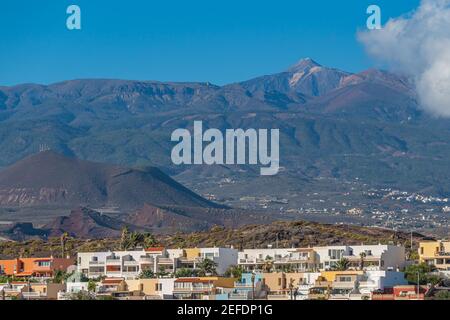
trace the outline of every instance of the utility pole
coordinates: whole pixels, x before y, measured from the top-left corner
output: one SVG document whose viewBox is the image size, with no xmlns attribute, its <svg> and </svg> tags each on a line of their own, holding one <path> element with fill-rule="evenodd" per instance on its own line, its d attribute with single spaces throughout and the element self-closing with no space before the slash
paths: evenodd
<svg viewBox="0 0 450 320">
<path fill-rule="evenodd" d="M 276 236 L 276 247 L 278 250 L 278 241 L 279 233 L 277 233 Z"/>
<path fill-rule="evenodd" d="M 252 284 L 252 300 L 255 300 L 255 274 L 256 273 L 252 272 L 251 280 Z"/>
<path fill-rule="evenodd" d="M 417 300 L 421 299 L 420 298 L 420 274 L 421 273 L 417 272 Z"/>
</svg>

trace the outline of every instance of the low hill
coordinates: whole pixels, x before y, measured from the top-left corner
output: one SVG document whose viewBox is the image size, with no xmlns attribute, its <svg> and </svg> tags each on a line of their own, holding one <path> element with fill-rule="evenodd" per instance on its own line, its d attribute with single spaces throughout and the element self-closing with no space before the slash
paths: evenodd
<svg viewBox="0 0 450 320">
<path fill-rule="evenodd" d="M 120 236 L 122 228 L 126 226 L 131 229 L 138 229 L 137 227 L 131 226 L 122 221 L 110 217 L 89 209 L 80 207 L 72 211 L 70 215 L 66 217 L 58 217 L 52 222 L 44 226 L 42 229 L 46 231 L 47 236 L 52 237 L 58 237 L 65 233 L 72 237 L 81 238 L 112 238 Z"/>
<path fill-rule="evenodd" d="M 124 210 L 141 208 L 146 202 L 157 205 L 183 205 L 195 207 L 218 207 L 215 204 L 201 197 L 170 178 L 157 168 L 135 169 L 100 163 L 85 161 L 65 156 L 49 151 L 45 151 L 30 156 L 5 169 L 0 172 L 0 206 L 25 206 L 54 205 L 71 207 L 80 206 L 100 207 L 105 206 L 114 206 Z"/>
<path fill-rule="evenodd" d="M 196 247 L 227 246 L 233 245 L 236 248 L 261 248 L 269 245 L 276 246 L 278 242 L 279 248 L 318 246 L 352 244 L 354 245 L 363 243 L 367 244 L 388 243 L 401 243 L 409 245 L 411 234 L 387 229 L 363 227 L 346 225 L 334 225 L 303 221 L 279 221 L 268 224 L 247 225 L 236 229 L 226 228 L 217 226 L 206 232 L 197 232 L 189 234 L 179 234 L 162 237 L 161 242 L 169 247 L 177 247 L 192 246 Z M 425 238 L 422 234 L 414 233 L 413 237 L 415 241 Z"/>
</svg>

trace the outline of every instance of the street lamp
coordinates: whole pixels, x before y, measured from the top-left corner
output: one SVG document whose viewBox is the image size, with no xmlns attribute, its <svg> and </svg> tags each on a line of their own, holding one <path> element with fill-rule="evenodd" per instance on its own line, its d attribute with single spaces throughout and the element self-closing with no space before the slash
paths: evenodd
<svg viewBox="0 0 450 320">
<path fill-rule="evenodd" d="M 418 270 L 417 275 L 417 300 L 421 299 L 420 298 L 420 274 Z"/>
</svg>

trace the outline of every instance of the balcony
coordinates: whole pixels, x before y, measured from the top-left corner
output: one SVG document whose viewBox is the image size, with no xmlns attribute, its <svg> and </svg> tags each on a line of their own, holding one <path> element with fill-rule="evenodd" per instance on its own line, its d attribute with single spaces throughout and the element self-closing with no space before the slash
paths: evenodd
<svg viewBox="0 0 450 320">
<path fill-rule="evenodd" d="M 154 262 L 154 258 L 152 257 L 141 256 L 139 260 L 140 263 L 143 264 L 153 264 Z"/>
<path fill-rule="evenodd" d="M 239 259 L 239 264 L 256 264 L 256 259 Z"/>
<path fill-rule="evenodd" d="M 274 260 L 275 265 L 276 264 L 289 263 L 311 263 L 313 262 L 312 259 L 311 259 L 307 257 L 300 257 L 296 258 L 292 257 L 286 257 L 282 258 L 278 258 Z"/>
<path fill-rule="evenodd" d="M 158 258 L 157 261 L 158 264 L 161 265 L 172 265 L 174 264 L 174 260 L 170 258 Z"/>
<path fill-rule="evenodd" d="M 331 295 L 330 293 L 329 300 L 350 300 L 350 294 L 340 293 L 332 293 Z"/>
<path fill-rule="evenodd" d="M 133 260 L 131 261 L 124 261 L 123 264 L 125 266 L 137 266 L 139 263 L 137 261 Z"/>
<path fill-rule="evenodd" d="M 89 261 L 89 265 L 103 265 L 106 263 L 103 261 Z"/>
<path fill-rule="evenodd" d="M 253 288 L 252 283 L 236 282 L 234 282 L 234 287 L 237 288 Z M 255 287 L 256 285 L 256 280 L 255 282 Z"/>
<path fill-rule="evenodd" d="M 440 251 L 436 253 L 435 256 L 436 257 L 450 257 L 450 252 Z"/>
<path fill-rule="evenodd" d="M 248 293 L 230 293 L 229 295 L 229 299 L 232 300 L 248 300 L 248 295 L 249 297 Z"/>
<path fill-rule="evenodd" d="M 107 258 L 106 260 L 106 264 L 111 265 L 120 265 L 121 263 L 121 259 L 119 258 Z"/>
<path fill-rule="evenodd" d="M 267 300 L 291 300 L 291 296 L 289 294 L 283 293 L 285 294 L 271 294 L 267 295 Z"/>
<path fill-rule="evenodd" d="M 203 285 L 195 285 L 197 286 L 181 287 L 174 287 L 174 293 L 183 293 L 198 292 L 213 291 L 214 289 L 214 287 L 213 286 Z"/>
<path fill-rule="evenodd" d="M 40 299 L 47 298 L 47 295 L 45 293 L 37 292 L 22 292 L 22 295 L 24 299 Z"/>
<path fill-rule="evenodd" d="M 372 281 L 359 281 L 359 287 L 362 288 L 373 288 L 378 289 L 378 286 L 376 282 Z"/>
<path fill-rule="evenodd" d="M 341 281 L 336 281 L 338 282 L 333 282 L 332 287 L 338 289 L 352 289 L 356 287 L 356 281 L 351 281 L 347 282 Z"/>
</svg>

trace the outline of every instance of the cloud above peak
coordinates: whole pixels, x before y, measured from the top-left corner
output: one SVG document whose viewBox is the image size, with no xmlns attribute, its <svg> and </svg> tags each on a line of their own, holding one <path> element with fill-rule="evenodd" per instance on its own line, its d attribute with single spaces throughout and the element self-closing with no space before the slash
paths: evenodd
<svg viewBox="0 0 450 320">
<path fill-rule="evenodd" d="M 381 30 L 369 30 L 358 33 L 358 38 L 364 45 L 368 54 L 377 60 L 388 65 L 394 71 L 401 72 L 413 78 L 422 108 L 437 116 L 450 117 L 450 0 L 423 0 L 416 10 L 401 17 L 390 19 Z"/>
</svg>

